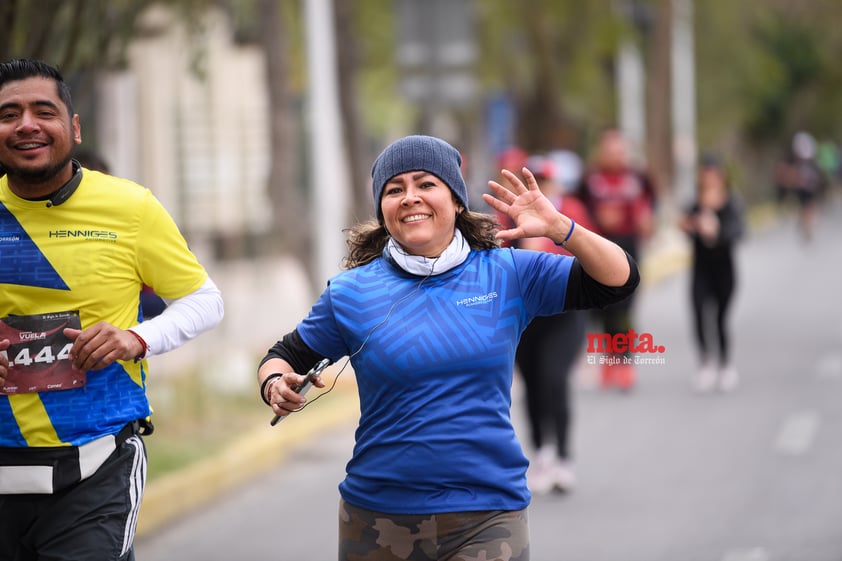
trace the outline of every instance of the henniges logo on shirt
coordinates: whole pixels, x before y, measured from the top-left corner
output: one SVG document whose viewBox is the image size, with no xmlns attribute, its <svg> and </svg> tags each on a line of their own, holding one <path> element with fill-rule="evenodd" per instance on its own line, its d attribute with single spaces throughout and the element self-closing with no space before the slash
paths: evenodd
<svg viewBox="0 0 842 561">
<path fill-rule="evenodd" d="M 48 233 L 50 238 L 81 238 L 91 240 L 116 242 L 118 236 L 116 232 L 100 230 L 91 230 L 77 229 L 73 230 L 65 229 L 59 230 L 52 230 Z"/>
<path fill-rule="evenodd" d="M 456 306 L 472 306 L 486 304 L 490 303 L 494 299 L 498 297 L 497 291 L 493 291 L 486 294 L 482 295 L 463 298 L 456 301 Z"/>
</svg>

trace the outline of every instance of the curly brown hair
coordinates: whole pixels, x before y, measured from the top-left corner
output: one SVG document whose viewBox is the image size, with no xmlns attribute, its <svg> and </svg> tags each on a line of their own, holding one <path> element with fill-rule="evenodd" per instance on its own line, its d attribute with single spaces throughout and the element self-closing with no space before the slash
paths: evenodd
<svg viewBox="0 0 842 561">
<path fill-rule="evenodd" d="M 364 265 L 381 256 L 389 237 L 384 225 L 375 220 L 368 220 L 346 230 L 348 237 L 346 243 L 348 247 L 348 253 L 341 263 L 345 269 L 350 269 Z M 494 237 L 500 226 L 495 217 L 488 214 L 472 212 L 465 210 L 456 217 L 456 227 L 460 230 L 472 249 L 479 250 L 496 248 L 500 247 L 500 242 Z"/>
</svg>

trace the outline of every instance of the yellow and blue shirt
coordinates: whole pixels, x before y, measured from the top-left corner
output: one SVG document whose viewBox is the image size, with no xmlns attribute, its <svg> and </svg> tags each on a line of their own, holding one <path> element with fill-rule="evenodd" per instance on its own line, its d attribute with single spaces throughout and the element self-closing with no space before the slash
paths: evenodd
<svg viewBox="0 0 842 561">
<path fill-rule="evenodd" d="M 165 299 L 181 298 L 197 290 L 207 278 L 207 272 L 192 253 L 171 216 L 149 190 L 133 182 L 85 169 L 78 189 L 66 202 L 49 208 L 45 201 L 24 200 L 12 193 L 5 177 L 0 178 L 0 317 L 79 310 L 82 329 L 103 321 L 125 330 L 137 324 L 140 319 L 139 296 L 144 283 Z M 14 447 L 77 446 L 105 435 L 117 433 L 126 423 L 151 414 L 146 392 L 146 362 L 118 361 L 106 368 L 88 372 L 86 387 L 49 392 L 0 395 L 0 446 Z"/>
</svg>

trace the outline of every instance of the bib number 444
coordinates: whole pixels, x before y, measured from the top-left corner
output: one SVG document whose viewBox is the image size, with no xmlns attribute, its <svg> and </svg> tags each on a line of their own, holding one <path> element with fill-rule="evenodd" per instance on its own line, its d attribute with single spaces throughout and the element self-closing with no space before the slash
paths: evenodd
<svg viewBox="0 0 842 561">
<path fill-rule="evenodd" d="M 15 357 L 10 357 L 7 350 L 0 351 L 0 355 L 5 356 L 8 360 L 10 366 L 30 366 L 34 364 L 51 364 L 58 360 L 69 360 L 72 343 L 67 343 L 58 353 L 54 353 L 52 346 L 48 345 L 42 346 L 39 350 L 37 347 L 33 349 L 26 347 L 20 348 Z M 34 351 L 34 357 L 32 356 Z"/>
<path fill-rule="evenodd" d="M 83 387 L 86 381 L 86 374 L 73 369 L 69 354 L 73 344 L 63 333 L 64 328 L 80 329 L 80 319 L 77 311 L 20 316 L 8 316 L 0 319 L 0 340 L 7 339 L 11 342 L 7 350 L 0 351 L 9 361 L 8 375 L 4 386 L 0 388 L 0 394 L 31 393 L 72 389 Z"/>
</svg>

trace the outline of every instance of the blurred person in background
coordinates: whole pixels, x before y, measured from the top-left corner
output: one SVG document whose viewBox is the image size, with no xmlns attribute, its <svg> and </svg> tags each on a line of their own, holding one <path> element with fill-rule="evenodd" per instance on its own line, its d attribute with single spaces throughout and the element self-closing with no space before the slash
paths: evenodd
<svg viewBox="0 0 842 561">
<path fill-rule="evenodd" d="M 377 157 L 371 170 L 375 219 L 351 228 L 344 271 L 333 277 L 305 319 L 272 347 L 257 368 L 261 397 L 276 415 L 287 416 L 307 402 L 295 390 L 306 372 L 324 357 L 334 362 L 344 357 L 354 368 L 360 400 L 360 416 L 353 454 L 340 487 L 339 559 L 398 559 L 422 561 L 444 559 L 529 559 L 527 461 L 515 432 L 510 413 L 515 350 L 522 332 L 534 317 L 605 305 L 628 296 L 640 282 L 636 264 L 621 248 L 572 221 L 542 194 L 532 173 L 522 168 L 525 182 L 509 170 L 502 173 L 508 187 L 492 180 L 483 200 L 495 211 L 509 215 L 515 227 L 499 230 L 493 215 L 470 212 L 459 152 L 440 138 L 416 135 L 394 141 Z M 576 257 L 499 247 L 500 241 L 544 236 L 565 247 Z"/>
<path fill-rule="evenodd" d="M 0 163 L 5 173 L 0 179 L 0 438 L 0 559 L 14 561 L 121 561 L 133 559 L 133 539 L 146 476 L 146 450 L 141 435 L 151 433 L 151 410 L 146 391 L 149 357 L 169 351 L 219 323 L 224 307 L 219 291 L 189 248 L 171 217 L 149 190 L 134 183 L 83 167 L 72 156 L 73 147 L 81 143 L 80 117 L 73 112 L 70 89 L 56 68 L 38 60 L 14 60 L 0 64 Z M 145 282 L 173 301 L 159 318 L 140 324 L 139 293 Z"/>
<path fill-rule="evenodd" d="M 583 349 L 589 312 L 585 310 L 571 310 L 562 314 L 535 317 L 522 335 L 516 354 L 516 364 L 525 384 L 525 393 L 531 442 L 534 453 L 527 474 L 527 481 L 533 493 L 545 494 L 551 491 L 569 492 L 575 487 L 576 479 L 570 452 L 570 436 L 573 416 L 571 382 L 574 366 Z M 558 210 L 589 230 L 595 229 L 584 205 L 558 178 L 560 171 L 555 160 L 543 155 L 536 155 L 527 159 L 526 166 L 533 174 L 542 193 Z M 524 249 L 569 255 L 568 251 L 547 237 L 519 239 L 515 246 Z"/>
<path fill-rule="evenodd" d="M 591 164 L 585 172 L 578 188 L 577 193 L 593 218 L 598 233 L 620 246 L 637 261 L 642 244 L 652 236 L 654 228 L 654 209 L 656 194 L 653 183 L 647 173 L 633 166 L 627 140 L 618 128 L 607 128 L 601 132 Z M 636 373 L 634 365 L 622 359 L 630 357 L 627 351 L 620 356 L 609 356 L 602 366 L 601 385 L 607 388 L 615 387 L 629 391 L 635 384 Z M 604 333 L 611 337 L 620 333 L 628 333 L 633 327 L 633 296 L 597 312 Z"/>
<path fill-rule="evenodd" d="M 779 202 L 784 202 L 790 196 L 796 199 L 799 209 L 798 222 L 801 235 L 803 240 L 808 242 L 812 240 L 818 215 L 818 210 L 820 199 L 824 194 L 828 183 L 826 175 L 817 162 L 817 144 L 813 136 L 809 132 L 799 131 L 793 137 L 789 157 L 780 162 L 776 168 L 775 177 Z"/>
<path fill-rule="evenodd" d="M 731 188 L 721 160 L 716 155 L 708 154 L 701 159 L 698 174 L 696 199 L 681 217 L 680 227 L 692 240 L 691 297 L 695 338 L 701 364 L 694 381 L 696 391 L 707 392 L 716 388 L 727 392 L 736 388 L 739 380 L 738 373 L 731 356 L 731 339 L 728 326 L 728 313 L 737 282 L 734 249 L 745 230 L 743 207 Z"/>
<path fill-rule="evenodd" d="M 498 175 L 496 179 L 500 182 L 506 182 L 501 170 L 514 170 L 517 172 L 525 166 L 528 159 L 529 155 L 526 151 L 518 146 L 512 146 L 498 153 L 496 159 Z"/>
<path fill-rule="evenodd" d="M 581 158 L 575 151 L 564 149 L 554 149 L 547 153 L 547 158 L 551 160 L 555 165 L 556 170 L 558 174 L 557 181 L 566 191 L 575 189 L 580 183 L 583 171 L 583 163 Z"/>
<path fill-rule="evenodd" d="M 526 165 L 529 155 L 526 151 L 518 146 L 512 146 L 498 153 L 496 159 L 498 173 L 495 180 L 499 183 L 504 183 L 507 181 L 503 173 L 504 170 L 513 170 L 517 173 Z M 514 227 L 514 223 L 510 217 L 505 213 L 491 210 L 497 219 L 499 225 L 501 229 L 509 229 Z M 504 241 L 500 243 L 504 247 L 517 247 L 520 240 L 513 240 L 512 242 Z"/>
<path fill-rule="evenodd" d="M 818 144 L 816 160 L 818 165 L 822 170 L 827 180 L 830 187 L 836 187 L 842 178 L 842 155 L 836 142 L 832 140 L 826 140 Z"/>
</svg>

